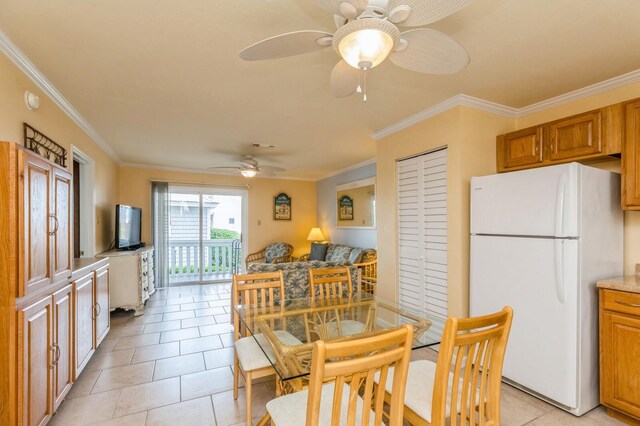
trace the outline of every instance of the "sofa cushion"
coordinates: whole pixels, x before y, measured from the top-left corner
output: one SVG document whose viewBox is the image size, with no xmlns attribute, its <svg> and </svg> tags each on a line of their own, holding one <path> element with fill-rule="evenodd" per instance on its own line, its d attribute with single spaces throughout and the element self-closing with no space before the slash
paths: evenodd
<svg viewBox="0 0 640 426">
<path fill-rule="evenodd" d="M 283 271 L 283 276 L 285 291 L 285 299 L 294 299 L 306 297 L 310 297 L 309 288 L 309 269 L 337 268 L 348 266 L 350 272 L 353 285 L 355 290 L 357 281 L 357 268 L 347 261 L 334 262 L 320 261 L 304 261 L 300 262 L 294 262 L 274 264 L 260 263 L 250 264 L 247 269 L 247 273 L 259 273 L 279 271 Z"/>
<path fill-rule="evenodd" d="M 353 248 L 350 253 L 348 259 L 349 262 L 354 264 L 356 263 L 360 263 L 361 257 L 362 259 L 363 249 L 359 248 Z"/>
<path fill-rule="evenodd" d="M 331 253 L 328 252 L 326 256 L 326 261 L 332 262 L 341 261 L 348 261 L 350 254 L 353 249 L 353 247 L 339 245 L 335 245 Z"/>
<path fill-rule="evenodd" d="M 377 252 L 376 250 L 371 248 L 366 248 L 368 249 L 363 249 L 363 252 L 360 261 L 360 263 L 364 263 L 373 261 L 377 259 Z"/>
<path fill-rule="evenodd" d="M 268 245 L 265 250 L 265 263 L 273 263 L 274 258 L 288 254 L 290 250 L 289 244 L 281 242 L 277 243 L 273 243 Z"/>
<path fill-rule="evenodd" d="M 311 245 L 311 249 L 308 260 L 313 261 L 311 260 L 323 261 L 325 260 L 327 251 L 328 245 L 323 243 L 312 243 Z"/>
</svg>

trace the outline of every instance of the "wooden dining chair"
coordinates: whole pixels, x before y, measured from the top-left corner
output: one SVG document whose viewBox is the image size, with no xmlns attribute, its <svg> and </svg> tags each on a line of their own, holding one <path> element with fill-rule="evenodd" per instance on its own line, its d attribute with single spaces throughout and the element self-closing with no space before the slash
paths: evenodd
<svg viewBox="0 0 640 426">
<path fill-rule="evenodd" d="M 309 269 L 310 293 L 313 304 L 318 300 L 343 297 L 351 298 L 353 294 L 353 287 L 350 272 L 346 266 L 341 268 L 319 269 Z M 338 336 L 347 336 L 361 333 L 365 326 L 364 323 L 348 318 L 354 316 L 353 310 L 350 312 L 344 310 L 336 313 Z M 333 333 L 333 329 L 329 327 L 329 334 Z"/>
<path fill-rule="evenodd" d="M 238 398 L 239 375 L 242 375 L 245 385 L 247 425 L 252 425 L 252 380 L 276 374 L 272 364 L 275 360 L 275 356 L 264 336 L 260 334 L 251 335 L 252 316 L 245 317 L 246 324 L 241 321 L 238 312 L 233 308 L 234 338 L 234 372 L 233 395 L 234 399 Z M 240 304 L 247 305 L 261 304 L 262 308 L 256 310 L 255 314 L 266 313 L 272 313 L 275 308 L 273 302 L 284 296 L 284 288 L 282 271 L 272 273 L 252 274 L 241 275 L 233 274 L 232 297 L 234 307 Z M 277 330 L 273 333 L 283 343 L 289 345 L 302 344 L 299 340 L 289 333 L 283 330 Z M 257 340 L 262 340 L 263 344 L 258 344 Z"/>
<path fill-rule="evenodd" d="M 258 425 L 264 425 L 270 420 L 277 425 L 290 426 L 304 425 L 308 426 L 325 425 L 382 425 L 383 417 L 384 393 L 374 393 L 374 377 L 377 371 L 382 371 L 384 375 L 390 368 L 397 372 L 387 385 L 391 388 L 389 426 L 402 425 L 405 386 L 413 336 L 413 329 L 409 324 L 390 331 L 386 331 L 366 337 L 337 342 L 315 341 L 313 348 L 309 384 L 308 389 L 276 398 L 266 404 L 267 412 Z"/>
<path fill-rule="evenodd" d="M 408 371 L 404 412 L 405 420 L 414 425 L 455 426 L 459 425 L 500 426 L 500 386 L 503 362 L 513 315 L 511 307 L 505 307 L 502 311 L 485 316 L 463 319 L 449 318 L 446 323 L 438 356 L 437 363 L 425 360 L 411 362 Z M 380 383 L 380 387 L 385 389 L 385 399 L 390 400 L 393 390 L 388 384 L 395 374 L 391 369 L 385 384 Z"/>
</svg>

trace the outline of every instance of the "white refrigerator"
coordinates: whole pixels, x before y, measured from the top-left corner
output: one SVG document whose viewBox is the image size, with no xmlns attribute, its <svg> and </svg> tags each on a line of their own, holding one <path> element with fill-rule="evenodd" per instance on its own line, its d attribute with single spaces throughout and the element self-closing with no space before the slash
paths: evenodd
<svg viewBox="0 0 640 426">
<path fill-rule="evenodd" d="M 470 315 L 474 316 L 495 312 L 507 304 L 514 309 L 514 318 L 504 363 L 503 375 L 506 381 L 575 415 L 582 415 L 599 404 L 598 370 L 598 308 L 596 280 L 623 274 L 623 217 L 620 205 L 620 178 L 618 174 L 574 163 L 561 165 L 473 178 L 471 182 L 471 218 Z"/>
</svg>

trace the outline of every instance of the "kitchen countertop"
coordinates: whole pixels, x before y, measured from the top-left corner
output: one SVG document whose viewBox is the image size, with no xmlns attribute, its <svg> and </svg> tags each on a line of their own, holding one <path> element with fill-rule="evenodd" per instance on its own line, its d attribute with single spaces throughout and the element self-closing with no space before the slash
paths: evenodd
<svg viewBox="0 0 640 426">
<path fill-rule="evenodd" d="M 623 291 L 636 293 L 640 293 L 640 264 L 636 266 L 636 275 L 631 275 L 613 278 L 601 280 L 597 281 L 597 287 L 602 288 Z"/>
<path fill-rule="evenodd" d="M 108 264 L 109 260 L 108 258 L 101 258 L 93 257 L 91 258 L 77 258 L 73 259 L 71 280 L 74 280 L 89 273 L 93 270 Z"/>
</svg>

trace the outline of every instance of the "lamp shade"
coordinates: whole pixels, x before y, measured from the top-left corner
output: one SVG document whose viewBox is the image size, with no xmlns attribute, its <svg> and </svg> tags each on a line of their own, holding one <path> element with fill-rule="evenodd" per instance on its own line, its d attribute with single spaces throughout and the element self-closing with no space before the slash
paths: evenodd
<svg viewBox="0 0 640 426">
<path fill-rule="evenodd" d="M 339 51 L 344 60 L 350 65 L 355 68 L 371 68 L 376 66 L 382 62 L 388 55 L 394 45 L 394 40 L 389 34 L 377 29 L 363 29 L 349 34 L 344 37 L 339 44 Z"/>
<path fill-rule="evenodd" d="M 322 241 L 326 240 L 320 228 L 315 227 L 317 228 L 312 228 L 307 238 L 308 241 Z"/>
</svg>

